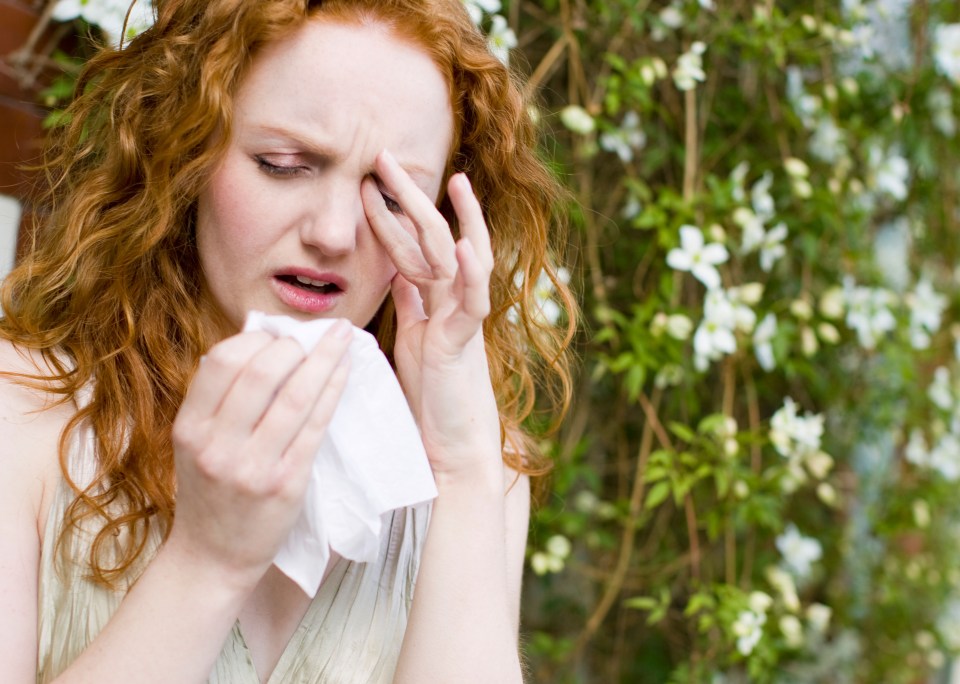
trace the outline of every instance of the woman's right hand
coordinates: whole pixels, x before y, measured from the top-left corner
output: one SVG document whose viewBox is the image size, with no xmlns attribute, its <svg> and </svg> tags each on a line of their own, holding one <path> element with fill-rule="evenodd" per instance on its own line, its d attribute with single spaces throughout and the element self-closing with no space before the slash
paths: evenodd
<svg viewBox="0 0 960 684">
<path fill-rule="evenodd" d="M 167 544 L 168 550 L 184 553 L 192 562 L 203 563 L 243 587 L 252 588 L 266 571 L 301 510 L 313 460 L 346 382 L 349 358 L 345 353 L 353 332 L 348 320 L 338 321 L 308 356 L 297 342 L 289 338 L 275 338 L 263 332 L 237 334 L 214 346 L 201 362 L 172 428 L 177 478 L 177 501 L 175 519 Z"/>
</svg>

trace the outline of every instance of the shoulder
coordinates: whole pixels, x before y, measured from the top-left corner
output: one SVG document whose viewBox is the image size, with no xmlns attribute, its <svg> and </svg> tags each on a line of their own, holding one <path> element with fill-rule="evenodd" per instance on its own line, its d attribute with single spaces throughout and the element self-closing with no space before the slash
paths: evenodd
<svg viewBox="0 0 960 684">
<path fill-rule="evenodd" d="M 59 474 L 58 441 L 62 427 L 71 414 L 70 405 L 55 406 L 50 394 L 27 388 L 5 373 L 35 373 L 45 367 L 37 356 L 16 348 L 8 341 L 0 340 L 0 614 L 12 618 L 0 620 L 0 678 L 4 681 L 26 681 L 36 677 L 38 577 L 44 520 L 51 492 Z"/>
<path fill-rule="evenodd" d="M 16 347 L 8 341 L 0 339 L 0 499 L 18 500 L 23 504 L 29 504 L 38 516 L 46 503 L 50 489 L 59 476 L 59 438 L 66 423 L 75 411 L 73 402 L 58 403 L 54 394 L 19 383 L 15 374 L 36 374 L 48 368 L 39 354 Z"/>
</svg>

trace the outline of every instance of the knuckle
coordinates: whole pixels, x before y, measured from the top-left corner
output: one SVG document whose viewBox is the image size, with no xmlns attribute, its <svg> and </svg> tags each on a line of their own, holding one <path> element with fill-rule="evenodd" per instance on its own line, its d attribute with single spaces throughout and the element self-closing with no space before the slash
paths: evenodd
<svg viewBox="0 0 960 684">
<path fill-rule="evenodd" d="M 297 413 L 313 405 L 316 398 L 315 393 L 311 389 L 295 383 L 291 383 L 280 392 L 275 400 L 282 411 L 293 413 Z"/>
<path fill-rule="evenodd" d="M 206 440 L 199 425 L 191 419 L 178 416 L 174 422 L 171 433 L 171 437 L 175 448 L 183 448 L 195 450 L 203 446 Z"/>
</svg>

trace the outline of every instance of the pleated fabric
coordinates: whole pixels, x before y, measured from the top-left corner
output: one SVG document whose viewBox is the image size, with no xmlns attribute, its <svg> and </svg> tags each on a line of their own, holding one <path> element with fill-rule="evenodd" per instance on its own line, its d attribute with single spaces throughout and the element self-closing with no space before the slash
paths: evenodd
<svg viewBox="0 0 960 684">
<path fill-rule="evenodd" d="M 384 515 L 379 558 L 375 563 L 357 563 L 341 558 L 330 572 L 282 654 L 268 684 L 385 684 L 392 681 L 407 620 L 429 518 L 429 507 L 424 505 L 395 511 Z M 139 563 L 115 591 L 90 582 L 85 565 L 95 533 L 92 523 L 63 539 L 64 550 L 55 548 L 73 492 L 65 481 L 60 483 L 51 506 L 42 547 L 39 600 L 38 684 L 46 684 L 67 668 L 103 629 L 120 604 L 126 592 L 158 550 L 161 540 L 158 529 L 147 531 L 147 545 Z M 208 680 L 209 684 L 261 684 L 238 623 L 231 630 Z M 79 482 L 88 481 L 95 463 L 92 433 L 87 429 L 74 434 L 70 474 Z M 118 537 L 113 554 L 126 539 Z"/>
</svg>

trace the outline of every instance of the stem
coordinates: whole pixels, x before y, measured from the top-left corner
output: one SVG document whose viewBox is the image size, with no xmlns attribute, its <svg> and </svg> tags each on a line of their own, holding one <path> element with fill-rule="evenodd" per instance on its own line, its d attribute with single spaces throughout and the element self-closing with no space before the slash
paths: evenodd
<svg viewBox="0 0 960 684">
<path fill-rule="evenodd" d="M 635 536 L 642 513 L 642 505 L 645 488 L 645 470 L 652 449 L 654 429 L 648 420 L 643 429 L 629 507 L 629 514 L 623 529 L 617 562 L 601 598 L 587 620 L 573 647 L 567 655 L 567 659 L 577 659 L 596 633 L 620 594 L 631 559 L 635 542 Z M 655 413 L 658 408 L 663 394 L 656 389 L 651 403 Z"/>
<path fill-rule="evenodd" d="M 690 547 L 690 569 L 692 579 L 698 584 L 701 578 L 700 557 L 700 550 L 697 529 L 697 519 L 692 495 L 688 493 L 685 498 L 684 506 L 685 510 L 687 529 Z"/>
<path fill-rule="evenodd" d="M 691 202 L 695 193 L 697 178 L 697 164 L 699 155 L 698 146 L 698 134 L 697 105 L 695 87 L 684 92 L 685 127 L 684 173 L 683 186 L 683 197 L 685 201 Z"/>
</svg>

